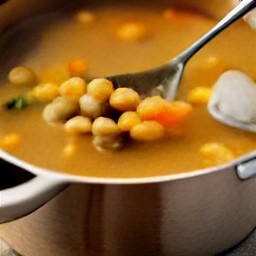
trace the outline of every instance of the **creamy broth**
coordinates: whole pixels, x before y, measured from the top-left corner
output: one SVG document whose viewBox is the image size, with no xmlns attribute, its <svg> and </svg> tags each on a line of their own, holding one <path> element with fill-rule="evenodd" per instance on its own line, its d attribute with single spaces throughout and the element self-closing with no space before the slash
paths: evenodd
<svg viewBox="0 0 256 256">
<path fill-rule="evenodd" d="M 163 64 L 186 48 L 191 43 L 215 24 L 216 20 L 201 14 L 192 14 L 173 21 L 163 18 L 163 9 L 159 8 L 154 9 L 136 8 L 109 7 L 99 8 L 90 10 L 95 14 L 95 21 L 91 24 L 85 26 L 76 22 L 74 18 L 75 13 L 53 14 L 35 18 L 25 21 L 9 30 L 2 39 L 2 50 L 0 59 L 1 77 L 6 77 L 9 70 L 15 66 L 28 66 L 38 74 L 39 78 L 45 69 L 63 64 L 73 58 L 83 58 L 89 63 L 89 77 L 101 77 L 111 74 L 145 70 Z M 41 116 L 44 104 L 36 104 L 18 112 L 1 110 L 0 119 L 0 137 L 9 132 L 15 132 L 21 135 L 21 143 L 12 153 L 20 158 L 33 164 L 60 172 L 83 176 L 124 178 L 158 176 L 186 172 L 205 167 L 199 150 L 202 145 L 209 142 L 216 142 L 225 144 L 237 157 L 256 149 L 256 135 L 228 127 L 215 121 L 208 113 L 205 105 L 199 106 L 194 106 L 192 114 L 187 123 L 185 132 L 181 135 L 150 143 L 140 143 L 136 142 L 128 143 L 121 151 L 110 151 L 98 152 L 91 144 L 92 136 L 80 136 L 76 138 L 70 138 L 61 127 L 52 127 L 45 123 Z M 187 66 L 179 95 L 180 99 L 186 99 L 189 92 L 193 87 L 202 86 L 211 87 L 220 74 L 227 69 L 234 68 L 244 71 L 255 80 L 256 51 L 255 47 L 256 35 L 243 21 L 239 21 L 210 43 L 195 56 Z M 131 21 L 142 22 L 149 29 L 149 36 L 144 40 L 134 43 L 123 42 L 116 39 L 115 32 L 121 24 Z M 0 104 L 24 91 L 24 88 L 19 88 L 7 82 L 2 81 L 0 88 Z M 70 139 L 76 140 L 78 151 L 71 157 L 64 157 L 63 149 Z M 219 65 L 211 67 L 205 65 L 210 56 L 220 60 Z"/>
</svg>

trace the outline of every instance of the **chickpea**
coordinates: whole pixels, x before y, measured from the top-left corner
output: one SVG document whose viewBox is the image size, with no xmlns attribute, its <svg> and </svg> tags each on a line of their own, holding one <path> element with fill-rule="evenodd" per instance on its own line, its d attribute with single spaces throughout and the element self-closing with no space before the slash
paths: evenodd
<svg viewBox="0 0 256 256">
<path fill-rule="evenodd" d="M 62 123 L 78 113 L 79 107 L 78 103 L 75 101 L 65 97 L 60 96 L 55 99 L 43 109 L 43 119 L 49 123 Z"/>
<path fill-rule="evenodd" d="M 104 117 L 99 117 L 93 122 L 92 127 L 92 131 L 93 135 L 98 136 L 106 136 L 113 137 L 118 136 L 121 132 L 120 128 L 117 125 L 114 120 Z"/>
<path fill-rule="evenodd" d="M 140 97 L 138 93 L 132 89 L 131 88 L 127 88 L 123 87 L 125 88 L 119 88 L 114 91 L 111 95 L 110 100 L 110 105 L 117 110 L 122 111 L 135 111 L 140 102 Z"/>
<path fill-rule="evenodd" d="M 88 133 L 92 131 L 92 123 L 90 119 L 86 117 L 81 116 L 77 116 L 68 120 L 65 124 L 65 131 L 69 133 L 75 134 L 84 133 Z"/>
<path fill-rule="evenodd" d="M 142 120 L 151 120 L 155 118 L 161 111 L 167 107 L 168 103 L 167 101 L 158 96 L 152 96 L 154 97 L 149 97 L 144 99 L 138 106 L 137 108 L 137 112 Z"/>
<path fill-rule="evenodd" d="M 68 143 L 67 146 L 66 144 L 63 150 L 63 152 L 64 156 L 68 158 L 74 156 L 77 151 L 77 145 L 74 143 L 70 143 L 72 142 Z"/>
<path fill-rule="evenodd" d="M 118 122 L 118 126 L 121 130 L 122 131 L 130 131 L 132 128 L 133 127 L 141 122 L 141 120 L 138 114 L 138 113 L 130 111 L 126 111 L 128 112 L 124 112 L 119 118 Z"/>
<path fill-rule="evenodd" d="M 76 15 L 76 19 L 79 23 L 84 24 L 88 24 L 92 23 L 95 19 L 95 15 L 92 12 L 84 10 L 85 11 L 79 11 Z"/>
<path fill-rule="evenodd" d="M 0 148 L 1 148 L 7 151 L 11 151 L 18 147 L 21 141 L 21 136 L 19 134 L 15 133 L 8 133 L 7 135 L 0 139 Z"/>
<path fill-rule="evenodd" d="M 222 64 L 222 62 L 219 58 L 212 56 L 208 57 L 205 61 L 205 65 L 209 66 L 207 67 L 210 68 L 214 68 Z"/>
<path fill-rule="evenodd" d="M 31 69 L 24 67 L 14 67 L 10 72 L 8 76 L 10 82 L 16 85 L 23 86 L 33 86 L 36 82 L 36 77 L 34 73 Z"/>
<path fill-rule="evenodd" d="M 79 102 L 81 111 L 84 116 L 95 119 L 96 118 L 104 114 L 107 108 L 107 104 L 105 103 L 101 103 L 93 97 L 86 94 L 80 98 Z"/>
<path fill-rule="evenodd" d="M 87 89 L 87 93 L 95 98 L 101 102 L 108 101 L 111 95 L 114 91 L 113 83 L 110 81 L 104 78 L 99 78 L 92 80 L 88 85 Z"/>
<path fill-rule="evenodd" d="M 59 87 L 54 83 L 42 83 L 44 84 L 40 84 L 33 88 L 32 92 L 31 93 L 33 97 L 39 100 L 44 101 L 51 101 L 58 96 L 59 96 L 60 92 L 59 91 Z"/>
<path fill-rule="evenodd" d="M 118 38 L 123 41 L 132 42 L 138 41 L 146 38 L 148 34 L 148 33 L 144 24 L 133 22 L 129 23 L 127 23 L 123 25 L 118 29 L 116 33 L 117 37 Z"/>
<path fill-rule="evenodd" d="M 49 82 L 57 84 L 58 86 L 70 78 L 70 73 L 67 67 L 63 65 L 64 66 L 60 65 L 61 66 L 56 66 L 43 70 L 40 74 L 40 80 L 44 83 L 49 83 Z"/>
<path fill-rule="evenodd" d="M 212 93 L 212 89 L 211 89 L 207 87 L 196 87 L 190 92 L 188 96 L 188 100 L 191 104 L 200 105 L 204 104 L 208 104 L 208 102 L 210 98 Z"/>
<path fill-rule="evenodd" d="M 108 136 L 95 136 L 93 140 L 93 144 L 96 148 L 98 151 L 111 150 L 118 150 L 122 148 L 123 146 L 123 140 L 121 136 L 114 136 L 116 137 Z"/>
<path fill-rule="evenodd" d="M 60 85 L 60 95 L 74 100 L 78 100 L 80 97 L 86 93 L 86 84 L 84 80 L 82 78 L 78 77 L 74 77 L 67 80 Z"/>
<path fill-rule="evenodd" d="M 217 143 L 213 142 L 215 143 L 207 143 L 203 145 L 200 149 L 201 154 L 203 155 L 205 164 L 208 166 L 216 165 L 225 163 L 234 159 L 235 157 L 232 151 L 222 143 Z"/>
<path fill-rule="evenodd" d="M 136 125 L 131 129 L 130 134 L 131 138 L 132 138 L 137 141 L 139 141 L 148 142 L 157 140 L 163 137 L 165 133 L 165 131 L 164 127 L 160 124 L 154 121 L 143 121 L 143 122 Z"/>
</svg>

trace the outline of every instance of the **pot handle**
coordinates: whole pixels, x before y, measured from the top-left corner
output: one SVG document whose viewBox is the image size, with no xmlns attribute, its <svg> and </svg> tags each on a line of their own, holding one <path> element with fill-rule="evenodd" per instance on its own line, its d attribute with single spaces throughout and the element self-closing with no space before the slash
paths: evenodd
<svg viewBox="0 0 256 256">
<path fill-rule="evenodd" d="M 236 168 L 239 178 L 243 180 L 251 178 L 255 176 L 256 176 L 256 157 L 252 157 L 254 158 L 248 159 L 236 165 Z"/>
<path fill-rule="evenodd" d="M 0 223 L 11 221 L 22 217 L 32 212 L 37 209 L 43 205 L 55 196 L 62 190 L 67 186 L 67 183 L 59 179 L 51 177 L 47 177 L 42 175 L 38 175 L 30 180 L 17 186 L 0 191 Z"/>
</svg>

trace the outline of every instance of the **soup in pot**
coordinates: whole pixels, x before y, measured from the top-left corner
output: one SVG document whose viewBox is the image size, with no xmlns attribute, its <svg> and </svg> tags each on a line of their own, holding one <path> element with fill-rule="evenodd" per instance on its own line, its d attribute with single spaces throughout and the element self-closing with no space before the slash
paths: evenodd
<svg viewBox="0 0 256 256">
<path fill-rule="evenodd" d="M 65 173 L 82 176 L 114 178 L 130 178 L 159 176 L 191 171 L 228 162 L 256 149 L 256 134 L 229 127 L 214 120 L 207 111 L 207 104 L 211 95 L 213 86 L 221 74 L 231 69 L 240 70 L 252 79 L 256 79 L 255 67 L 256 59 L 255 43 L 256 33 L 242 20 L 238 21 L 206 46 L 190 60 L 187 65 L 178 95 L 174 102 L 170 103 L 157 96 L 146 97 L 129 88 L 115 89 L 113 84 L 103 77 L 121 73 L 143 71 L 163 64 L 180 53 L 190 44 L 216 24 L 217 20 L 203 13 L 192 10 L 158 6 L 154 8 L 142 6 L 119 6 L 110 6 L 86 7 L 68 12 L 46 14 L 28 19 L 4 31 L 1 40 L 0 70 L 2 79 L 0 89 L 0 146 L 21 159 L 38 166 Z"/>
</svg>

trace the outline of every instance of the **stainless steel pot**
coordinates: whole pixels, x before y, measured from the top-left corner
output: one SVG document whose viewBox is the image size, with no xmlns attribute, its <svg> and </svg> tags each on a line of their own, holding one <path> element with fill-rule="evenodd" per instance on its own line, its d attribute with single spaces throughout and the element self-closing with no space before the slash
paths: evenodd
<svg viewBox="0 0 256 256">
<path fill-rule="evenodd" d="M 256 152 L 251 153 L 228 164 L 209 169 L 176 175 L 152 178 L 134 179 L 104 179 L 72 176 L 58 173 L 36 167 L 17 159 L 3 151 L 0 151 L 0 158 L 12 164 L 7 165 L 1 162 L 1 169 L 8 171 L 15 166 L 22 168 L 19 172 L 25 175 L 28 171 L 36 176 L 27 176 L 27 181 L 1 191 L 0 221 L 5 224 L 0 225 L 0 235 L 22 254 L 29 256 L 74 256 L 91 255 L 132 256 L 151 255 L 176 256 L 215 255 L 235 245 L 248 235 L 256 227 L 256 159 Z M 10 0 L 0 7 L 0 30 L 22 18 L 40 11 L 64 5 L 62 1 L 30 0 Z M 234 2 L 217 0 L 211 2 L 202 0 L 186 1 L 174 1 L 188 5 L 196 5 L 212 14 L 221 16 L 231 8 Z M 80 2 L 75 0 L 72 4 Z"/>
</svg>

